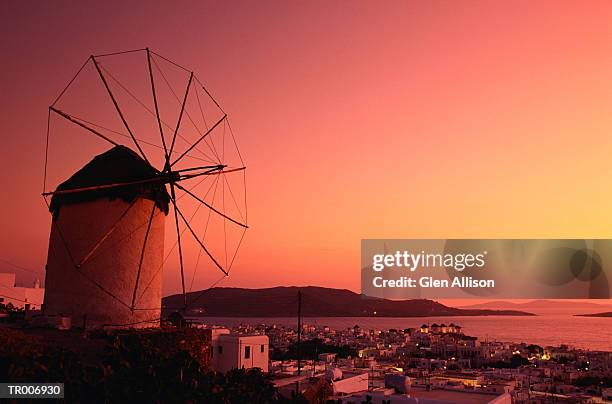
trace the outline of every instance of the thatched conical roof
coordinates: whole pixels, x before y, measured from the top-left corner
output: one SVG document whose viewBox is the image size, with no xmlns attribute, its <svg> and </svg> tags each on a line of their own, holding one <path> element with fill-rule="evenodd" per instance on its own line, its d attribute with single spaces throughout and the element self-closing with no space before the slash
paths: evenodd
<svg viewBox="0 0 612 404">
<path fill-rule="evenodd" d="M 85 188 L 111 184 L 126 183 L 151 179 L 159 176 L 159 172 L 136 153 L 127 147 L 119 145 L 95 157 L 67 180 L 59 185 L 55 191 Z M 138 184 L 53 195 L 49 209 L 55 216 L 62 205 L 72 204 L 106 198 L 111 199 L 120 198 L 128 203 L 139 197 L 154 200 L 159 208 L 167 215 L 170 200 L 167 190 L 159 181 Z"/>
</svg>

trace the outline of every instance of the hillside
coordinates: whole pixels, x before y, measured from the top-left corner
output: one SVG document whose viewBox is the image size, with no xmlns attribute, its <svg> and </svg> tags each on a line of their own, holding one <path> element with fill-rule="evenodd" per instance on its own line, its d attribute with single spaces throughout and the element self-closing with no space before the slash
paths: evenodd
<svg viewBox="0 0 612 404">
<path fill-rule="evenodd" d="M 464 316 L 502 315 L 527 316 L 533 314 L 515 310 L 484 310 L 452 308 L 431 300 L 419 299 L 398 301 L 366 297 L 345 289 L 336 289 L 317 287 L 300 287 L 302 294 L 302 315 L 308 317 L 352 317 L 369 316 L 392 317 Z M 201 292 L 192 292 L 187 295 L 188 305 L 192 313 L 199 311 L 203 316 L 235 317 L 292 317 L 297 315 L 297 287 L 275 287 L 263 289 L 215 288 Z M 183 306 L 183 296 L 179 294 L 165 297 L 162 302 L 166 314 Z"/>
</svg>

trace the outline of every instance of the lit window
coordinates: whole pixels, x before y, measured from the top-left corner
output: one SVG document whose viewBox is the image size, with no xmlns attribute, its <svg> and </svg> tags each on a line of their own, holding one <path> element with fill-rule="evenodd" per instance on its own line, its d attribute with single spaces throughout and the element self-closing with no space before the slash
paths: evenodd
<svg viewBox="0 0 612 404">
<path fill-rule="evenodd" d="M 245 359 L 249 359 L 251 354 L 251 348 L 250 346 L 246 346 L 245 349 Z"/>
</svg>

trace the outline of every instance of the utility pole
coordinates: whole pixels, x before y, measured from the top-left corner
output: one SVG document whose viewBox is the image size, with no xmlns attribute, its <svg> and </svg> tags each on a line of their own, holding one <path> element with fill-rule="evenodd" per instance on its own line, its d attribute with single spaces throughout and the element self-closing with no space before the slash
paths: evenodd
<svg viewBox="0 0 612 404">
<path fill-rule="evenodd" d="M 301 317 L 301 300 L 302 294 L 300 290 L 298 290 L 298 315 L 297 328 L 298 326 L 297 335 L 297 373 L 299 377 L 301 374 L 301 334 L 302 330 Z"/>
<path fill-rule="evenodd" d="M 315 377 L 316 371 L 317 359 L 317 353 L 318 351 L 316 345 L 315 346 L 315 356 L 313 358 L 313 368 L 312 377 Z"/>
</svg>

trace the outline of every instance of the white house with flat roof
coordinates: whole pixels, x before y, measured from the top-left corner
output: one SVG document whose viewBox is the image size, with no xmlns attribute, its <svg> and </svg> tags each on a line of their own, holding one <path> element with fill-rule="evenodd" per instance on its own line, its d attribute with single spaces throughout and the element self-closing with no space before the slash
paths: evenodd
<svg viewBox="0 0 612 404">
<path fill-rule="evenodd" d="M 211 361 L 213 370 L 220 372 L 226 372 L 232 369 L 248 368 L 260 368 L 263 372 L 267 373 L 269 369 L 269 338 L 265 335 L 247 335 L 231 334 L 228 329 L 221 328 L 212 330 L 212 359 Z"/>
<path fill-rule="evenodd" d="M 35 281 L 33 287 L 26 287 L 16 286 L 16 273 L 0 273 L 0 303 L 7 305 L 10 303 L 15 307 L 31 310 L 40 310 L 44 299 L 44 288 L 41 288 L 38 280 Z"/>
<path fill-rule="evenodd" d="M 333 369 L 339 371 L 338 375 L 332 373 L 333 378 L 328 376 L 328 380 L 333 390 L 333 395 L 344 395 L 362 391 L 367 391 L 369 386 L 369 374 L 366 372 L 342 371 L 338 369 Z"/>
<path fill-rule="evenodd" d="M 459 403 L 478 404 L 512 404 L 512 399 L 510 393 L 487 393 L 471 389 L 435 389 L 431 390 L 417 389 L 412 389 L 409 394 L 397 394 L 393 388 L 379 388 L 372 391 L 368 391 L 344 397 L 332 397 L 335 399 L 340 399 L 343 404 L 361 403 L 366 400 L 366 396 L 370 396 L 370 402 L 373 404 L 381 404 L 389 402 L 396 404 L 455 404 Z"/>
</svg>

